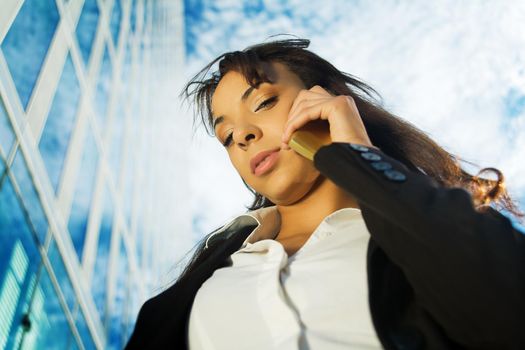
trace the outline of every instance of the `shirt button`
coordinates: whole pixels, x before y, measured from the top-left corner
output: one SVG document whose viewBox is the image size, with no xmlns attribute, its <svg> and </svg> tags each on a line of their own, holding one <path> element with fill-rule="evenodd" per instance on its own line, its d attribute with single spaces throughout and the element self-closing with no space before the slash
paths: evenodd
<svg viewBox="0 0 525 350">
<path fill-rule="evenodd" d="M 369 161 L 377 161 L 381 160 L 381 156 L 380 156 L 377 154 L 369 152 L 366 152 L 361 154 L 361 157 Z"/>
<path fill-rule="evenodd" d="M 383 171 L 388 170 L 392 168 L 392 166 L 390 163 L 382 161 L 378 162 L 374 162 L 369 165 L 376 170 L 381 171 Z"/>
<path fill-rule="evenodd" d="M 384 173 L 385 177 L 392 181 L 398 182 L 402 182 L 406 180 L 406 175 L 396 170 L 386 170 Z"/>
</svg>

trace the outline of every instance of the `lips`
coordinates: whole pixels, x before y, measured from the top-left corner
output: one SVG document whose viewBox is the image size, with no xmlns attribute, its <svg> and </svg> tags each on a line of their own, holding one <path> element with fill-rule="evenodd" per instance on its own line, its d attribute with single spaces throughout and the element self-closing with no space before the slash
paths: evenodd
<svg viewBox="0 0 525 350">
<path fill-rule="evenodd" d="M 279 152 L 280 148 L 274 148 L 276 149 L 262 151 L 255 155 L 250 161 L 250 166 L 252 174 L 260 175 L 270 169 L 274 163 L 277 157 L 277 152 Z"/>
</svg>

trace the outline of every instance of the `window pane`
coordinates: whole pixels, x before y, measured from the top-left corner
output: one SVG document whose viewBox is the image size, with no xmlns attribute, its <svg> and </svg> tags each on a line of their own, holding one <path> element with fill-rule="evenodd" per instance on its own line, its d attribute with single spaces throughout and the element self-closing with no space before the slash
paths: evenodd
<svg viewBox="0 0 525 350">
<path fill-rule="evenodd" d="M 78 310 L 75 318 L 75 322 L 79 333 L 83 343 L 85 349 L 87 350 L 96 349 L 93 338 L 86 323 L 86 321 L 83 313 L 79 308 Z"/>
<path fill-rule="evenodd" d="M 54 273 L 66 302 L 68 309 L 72 311 L 74 306 L 76 302 L 76 297 L 70 278 L 68 274 L 62 257 L 60 253 L 56 244 L 55 240 L 52 240 L 49 249 L 48 254 L 48 258 L 51 264 Z"/>
<path fill-rule="evenodd" d="M 69 349 L 77 347 L 76 341 L 72 333 L 71 329 L 61 305 L 56 291 L 52 283 L 47 271 L 44 267 L 40 276 L 40 280 L 35 290 L 32 302 L 30 308 L 26 308 L 26 313 L 29 315 L 30 327 L 25 333 L 21 349 Z"/>
<path fill-rule="evenodd" d="M 23 106 L 27 106 L 33 88 L 44 60 L 58 23 L 59 17 L 55 1 L 25 0 L 1 46 Z"/>
<path fill-rule="evenodd" d="M 197 54 L 198 37 L 200 34 L 197 29 L 199 25 L 203 19 L 205 12 L 204 7 L 204 3 L 200 1 L 194 1 L 191 6 L 184 6 L 184 25 L 185 41 L 184 39 L 186 56 L 188 60 L 194 59 Z M 146 8 L 144 8 L 144 12 L 146 12 Z"/>
<path fill-rule="evenodd" d="M 16 347 L 19 343 L 22 317 L 35 284 L 36 273 L 41 260 L 33 237 L 25 219 L 23 209 L 15 193 L 9 178 L 5 178 L 0 191 L 0 258 L 0 304 L 0 349 Z"/>
<path fill-rule="evenodd" d="M 121 7 L 120 0 L 115 0 L 110 20 L 110 29 L 115 47 L 118 45 L 118 39 L 119 35 L 122 16 L 122 11 Z"/>
<path fill-rule="evenodd" d="M 130 90 L 130 86 L 133 86 L 133 81 L 131 81 L 131 73 L 132 53 L 130 45 L 128 40 L 128 43 L 124 46 L 123 50 L 125 50 L 124 54 L 124 58 L 122 64 L 122 77 L 121 96 L 126 99 L 130 99 L 128 95 Z"/>
<path fill-rule="evenodd" d="M 140 213 L 137 217 L 136 231 L 135 234 L 136 249 L 136 253 L 137 263 L 140 269 L 142 266 L 143 261 L 144 243 L 145 236 L 144 235 L 143 220 L 144 216 L 144 212 L 142 204 L 139 200 L 138 206 L 139 205 L 137 212 Z"/>
<path fill-rule="evenodd" d="M 142 17 L 143 15 L 143 31 L 146 32 L 146 28 L 148 24 L 148 13 L 147 8 L 148 6 L 143 2 L 142 8 L 143 10 Z"/>
<path fill-rule="evenodd" d="M 137 19 L 136 13 L 137 9 L 136 0 L 132 0 L 130 4 L 130 29 L 132 33 L 134 33 L 136 28 L 136 17 Z"/>
<path fill-rule="evenodd" d="M 0 155 L 0 189 L 2 186 L 4 173 L 6 168 L 5 164 L 5 160 L 1 154 Z"/>
<path fill-rule="evenodd" d="M 81 15 L 79 19 L 76 30 L 76 34 L 81 54 L 83 58 L 86 66 L 89 60 L 90 54 L 97 29 L 97 24 L 99 16 L 99 9 L 96 0 L 86 0 L 84 3 Z"/>
<path fill-rule="evenodd" d="M 7 157 L 10 151 L 13 144 L 15 138 L 13 130 L 6 111 L 2 101 L 0 98 L 0 146 L 2 150 L 5 157 Z"/>
<path fill-rule="evenodd" d="M 43 210 L 39 196 L 36 190 L 24 159 L 20 151 L 18 150 L 11 168 L 21 193 L 25 208 L 26 208 L 37 235 L 38 240 L 42 243 L 44 242 L 47 233 L 48 225 L 47 219 Z"/>
<path fill-rule="evenodd" d="M 129 288 L 129 298 L 126 303 L 125 320 L 126 320 L 125 325 L 124 335 L 126 340 L 130 337 L 132 332 L 135 325 L 135 322 L 139 312 L 142 300 L 139 299 L 138 287 L 134 286 L 136 287 Z"/>
<path fill-rule="evenodd" d="M 79 84 L 70 55 L 68 55 L 51 107 L 39 144 L 39 148 L 47 170 L 50 179 L 55 191 L 57 190 L 70 137 L 74 124 L 80 92 Z"/>
<path fill-rule="evenodd" d="M 124 126 L 125 114 L 122 101 L 119 105 L 117 110 L 113 117 L 112 124 L 111 136 L 110 141 L 109 159 L 110 167 L 114 175 L 115 182 L 119 182 L 119 176 L 122 163 L 123 134 L 124 130 Z"/>
<path fill-rule="evenodd" d="M 126 303 L 129 298 L 128 293 L 129 293 L 128 282 L 128 262 L 124 244 L 122 240 L 120 239 L 119 257 L 116 261 L 117 265 L 116 272 L 116 282 L 114 298 L 111 305 L 108 341 L 108 349 L 121 349 L 125 343 L 126 339 L 126 321 L 124 316 L 126 308 Z"/>
<path fill-rule="evenodd" d="M 134 151 L 127 152 L 127 158 L 125 176 L 125 185 L 123 194 L 124 202 L 124 212 L 127 225 L 130 227 L 131 221 L 131 216 L 133 197 L 134 183 L 136 175 L 134 172 L 135 153 L 134 150 L 136 148 L 136 144 L 132 144 L 130 141 L 130 149 Z M 130 131 L 130 140 L 136 140 L 131 134 L 131 130 Z M 133 129 L 131 126 L 130 129 Z"/>
<path fill-rule="evenodd" d="M 107 272 L 109 268 L 109 259 L 111 236 L 113 224 L 113 217 L 114 213 L 113 208 L 113 202 L 109 191 L 106 185 L 104 192 L 103 211 L 99 234 L 94 271 L 91 283 L 92 294 L 103 324 L 106 324 L 106 320 L 107 312 L 106 308 L 107 286 Z"/>
<path fill-rule="evenodd" d="M 96 91 L 95 100 L 95 110 L 97 114 L 97 117 L 100 123 L 100 127 L 103 131 L 104 126 L 104 122 L 106 115 L 107 110 L 109 89 L 111 81 L 112 69 L 109 53 L 107 46 L 105 46 L 104 53 L 100 69 L 99 78 Z"/>
<path fill-rule="evenodd" d="M 98 151 L 94 137 L 91 128 L 87 128 L 86 138 L 84 148 L 82 160 L 76 183 L 76 187 L 69 219 L 68 227 L 75 249 L 80 260 L 82 259 L 83 250 L 86 232 L 90 209 L 94 188 L 96 175 L 98 158 Z"/>
</svg>

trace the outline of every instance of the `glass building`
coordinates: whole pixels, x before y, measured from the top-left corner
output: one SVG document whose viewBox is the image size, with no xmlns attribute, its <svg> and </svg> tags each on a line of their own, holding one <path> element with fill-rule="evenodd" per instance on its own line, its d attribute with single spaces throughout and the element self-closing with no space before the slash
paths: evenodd
<svg viewBox="0 0 525 350">
<path fill-rule="evenodd" d="M 184 57 L 181 30 L 182 5 L 178 1 L 158 0 L 2 0 L 0 7 L 0 349 L 120 349 L 128 338 L 142 302 L 153 294 L 155 275 L 165 263 L 157 252 L 171 248 L 162 246 L 162 234 L 178 223 L 159 224 L 159 216 L 167 214 L 155 207 L 161 192 L 156 179 L 170 177 L 170 173 L 159 175 L 159 161 L 149 155 L 160 152 L 156 142 L 162 119 L 150 116 L 163 114 L 154 99 L 163 74 L 177 74 L 166 69 L 167 63 L 180 63 Z"/>
</svg>

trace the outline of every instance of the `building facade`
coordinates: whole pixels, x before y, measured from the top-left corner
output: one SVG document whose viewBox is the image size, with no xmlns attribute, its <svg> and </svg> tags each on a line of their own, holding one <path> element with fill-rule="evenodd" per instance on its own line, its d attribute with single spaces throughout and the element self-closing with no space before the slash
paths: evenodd
<svg viewBox="0 0 525 350">
<path fill-rule="evenodd" d="M 158 223 L 158 212 L 155 208 L 157 186 L 154 173 L 159 167 L 150 155 L 156 151 L 155 133 L 159 126 L 151 115 L 156 63 L 180 59 L 166 53 L 157 43 L 182 41 L 182 33 L 172 32 L 170 38 L 163 41 L 158 38 L 159 31 L 173 28 L 173 21 L 180 23 L 181 11 L 178 1 L 171 2 L 172 16 L 166 17 L 161 6 L 166 1 L 144 0 L 2 0 L 0 7 L 0 349 L 121 349 L 130 333 L 141 303 L 153 293 L 151 272 L 159 269 L 159 244 L 156 234 L 163 230 Z"/>
</svg>

